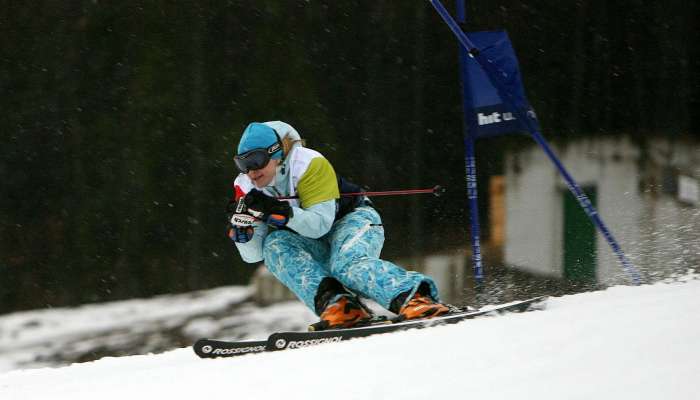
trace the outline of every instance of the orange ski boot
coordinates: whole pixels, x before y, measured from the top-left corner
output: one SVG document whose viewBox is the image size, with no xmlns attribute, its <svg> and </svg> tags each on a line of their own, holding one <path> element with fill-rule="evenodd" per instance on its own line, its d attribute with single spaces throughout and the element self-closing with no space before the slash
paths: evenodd
<svg viewBox="0 0 700 400">
<path fill-rule="evenodd" d="M 417 293 L 400 309 L 398 319 L 399 321 L 423 318 L 431 318 L 448 313 L 450 310 L 446 305 L 436 302 L 431 297 Z"/>
<path fill-rule="evenodd" d="M 327 306 L 320 316 L 322 320 L 309 326 L 309 331 L 316 331 L 328 329 L 348 328 L 370 321 L 372 317 L 371 315 L 360 302 L 360 301 L 353 296 L 347 295 L 341 295 L 339 299 Z"/>
</svg>

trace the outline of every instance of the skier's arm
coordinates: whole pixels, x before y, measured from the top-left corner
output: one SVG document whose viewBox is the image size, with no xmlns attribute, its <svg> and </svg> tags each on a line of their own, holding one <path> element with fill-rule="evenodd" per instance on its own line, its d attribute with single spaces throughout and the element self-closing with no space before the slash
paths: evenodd
<svg viewBox="0 0 700 400">
<path fill-rule="evenodd" d="M 252 235 L 249 234 L 249 230 L 241 237 L 237 236 L 234 230 L 243 228 L 237 227 L 232 219 L 229 231 L 229 236 L 234 242 L 244 262 L 251 263 L 255 263 L 263 261 L 263 243 L 268 231 L 268 227 L 264 222 L 260 221 L 255 222 L 252 226 Z M 243 179 L 241 174 L 236 180 L 234 185 L 235 191 L 235 203 L 234 207 L 231 211 L 235 213 L 238 206 L 238 202 L 244 198 L 246 194 L 244 188 L 246 185 L 240 181 Z M 229 215 L 231 218 L 233 215 Z"/>
<path fill-rule="evenodd" d="M 303 236 L 315 239 L 324 235 L 330 230 L 335 218 L 336 208 L 336 204 L 335 200 L 328 200 L 314 205 L 305 209 L 296 207 L 293 207 L 293 216 L 287 224 L 288 227 Z"/>
<path fill-rule="evenodd" d="M 254 225 L 254 233 L 251 239 L 245 243 L 235 242 L 235 244 L 243 260 L 248 263 L 255 263 L 263 261 L 263 245 L 264 239 L 268 232 L 268 226 L 261 222 Z"/>
<path fill-rule="evenodd" d="M 322 157 L 316 157 L 311 162 L 299 181 L 297 191 L 301 207 L 293 207 L 293 216 L 286 225 L 303 236 L 315 239 L 325 235 L 330 229 L 336 216 L 336 201 L 339 197 L 338 185 L 336 175 L 329 161 Z"/>
</svg>

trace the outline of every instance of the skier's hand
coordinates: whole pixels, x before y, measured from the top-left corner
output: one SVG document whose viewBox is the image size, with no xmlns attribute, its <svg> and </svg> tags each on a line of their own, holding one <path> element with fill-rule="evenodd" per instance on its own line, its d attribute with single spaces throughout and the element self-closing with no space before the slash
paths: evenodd
<svg viewBox="0 0 700 400">
<path fill-rule="evenodd" d="M 240 243 L 246 243 L 251 240 L 254 234 L 254 228 L 251 226 L 244 227 L 236 226 L 231 226 L 228 231 L 229 238 L 235 242 Z"/>
<path fill-rule="evenodd" d="M 262 220 L 268 224 L 280 227 L 286 225 L 289 220 L 293 215 L 291 206 L 286 202 L 280 201 L 266 195 L 259 190 L 253 189 L 244 198 L 244 200 L 249 212 L 254 215 L 257 212 L 262 214 Z"/>
<path fill-rule="evenodd" d="M 231 200 L 227 207 L 227 212 L 229 216 L 231 225 L 238 227 L 244 227 L 253 226 L 260 217 L 260 213 L 250 212 L 245 202 L 244 196 L 236 200 Z"/>
<path fill-rule="evenodd" d="M 227 213 L 230 219 L 230 223 L 227 229 L 227 236 L 236 243 L 246 243 L 251 240 L 254 234 L 254 225 L 257 219 L 257 218 L 249 213 L 243 197 L 242 197 L 237 200 L 230 200 L 227 206 Z"/>
</svg>

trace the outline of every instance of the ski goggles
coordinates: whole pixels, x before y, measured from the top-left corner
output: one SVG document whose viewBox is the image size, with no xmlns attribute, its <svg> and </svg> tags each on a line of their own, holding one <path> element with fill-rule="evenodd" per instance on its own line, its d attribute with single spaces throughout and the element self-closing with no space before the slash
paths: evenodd
<svg viewBox="0 0 700 400">
<path fill-rule="evenodd" d="M 252 170 L 256 170 L 264 168 L 269 163 L 271 156 L 277 152 L 283 150 L 280 141 L 277 142 L 265 149 L 254 149 L 239 155 L 234 156 L 234 161 L 238 169 L 244 174 L 245 174 Z"/>
</svg>

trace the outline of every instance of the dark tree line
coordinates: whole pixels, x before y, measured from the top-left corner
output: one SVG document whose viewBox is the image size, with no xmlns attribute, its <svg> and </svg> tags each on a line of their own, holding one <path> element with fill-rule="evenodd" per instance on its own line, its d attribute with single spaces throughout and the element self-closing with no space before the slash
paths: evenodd
<svg viewBox="0 0 700 400">
<path fill-rule="evenodd" d="M 463 152 L 456 42 L 427 2 L 377 1 L 330 1 L 54 2 L 4 2 L 0 12 L 1 203 L 0 220 L 0 312 L 198 289 L 222 284 L 245 283 L 251 273 L 224 234 L 224 209 L 236 171 L 232 159 L 240 132 L 248 122 L 280 119 L 295 125 L 311 146 L 325 154 L 341 174 L 374 190 L 445 185 L 449 195 L 439 199 L 413 197 L 377 200 L 387 226 L 386 256 L 450 248 L 467 242 Z M 495 2 L 469 1 L 469 17 L 474 30 L 507 28 L 519 56 L 527 92 L 549 137 L 555 140 L 590 134 L 631 134 L 643 141 L 651 135 L 698 134 L 698 69 L 700 34 L 697 28 L 700 5 L 681 1 L 657 2 L 634 1 Z M 499 171 L 502 151 L 516 139 L 479 142 L 479 172 L 484 176 Z"/>
</svg>

